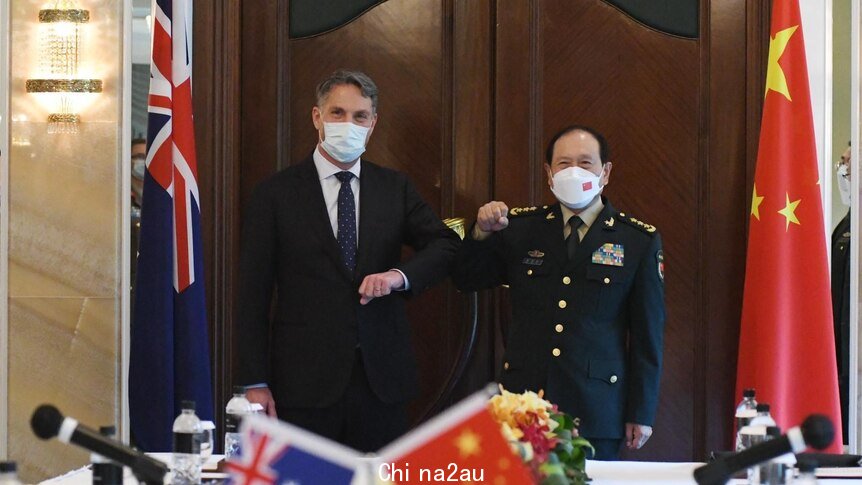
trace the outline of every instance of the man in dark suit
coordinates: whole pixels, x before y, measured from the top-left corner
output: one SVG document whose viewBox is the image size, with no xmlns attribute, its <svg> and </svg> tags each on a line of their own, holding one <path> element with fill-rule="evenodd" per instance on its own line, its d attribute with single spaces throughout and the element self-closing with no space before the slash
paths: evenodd
<svg viewBox="0 0 862 485">
<path fill-rule="evenodd" d="M 844 445 L 848 444 L 849 374 L 850 335 L 849 330 L 850 282 L 850 240 L 851 236 L 850 209 L 837 225 L 832 234 L 831 288 L 834 330 L 836 346 L 836 358 L 838 369 L 839 391 Z M 842 201 L 845 205 L 850 206 L 851 202 L 850 178 L 851 174 L 851 149 L 849 145 L 842 155 L 837 165 L 837 182 Z"/>
<path fill-rule="evenodd" d="M 320 140 L 311 157 L 280 172 L 258 186 L 245 213 L 241 262 L 238 327 L 240 382 L 249 385 L 248 400 L 263 404 L 267 413 L 363 451 L 374 451 L 407 430 L 406 403 L 417 392 L 417 375 L 405 311 L 406 300 L 446 277 L 460 240 L 423 201 L 405 175 L 360 159 L 377 121 L 377 86 L 362 72 L 338 71 L 319 85 L 312 118 Z M 402 245 L 411 246 L 416 252 L 408 261 L 401 261 Z M 276 288 L 277 296 L 270 324 L 271 297 Z"/>
<path fill-rule="evenodd" d="M 615 210 L 600 193 L 609 180 L 612 166 L 604 137 L 588 127 L 572 126 L 555 135 L 548 145 L 546 169 L 550 187 L 560 203 L 551 206 L 509 209 L 503 202 L 490 202 L 479 209 L 475 226 L 459 253 L 453 277 L 461 290 L 476 290 L 504 284 L 510 286 L 512 313 L 500 382 L 511 392 L 544 390 L 546 398 L 581 421 L 580 433 L 595 446 L 597 459 L 616 459 L 624 437 L 628 448 L 640 448 L 651 434 L 658 398 L 665 313 L 663 299 L 664 268 L 661 240 L 656 228 Z"/>
</svg>

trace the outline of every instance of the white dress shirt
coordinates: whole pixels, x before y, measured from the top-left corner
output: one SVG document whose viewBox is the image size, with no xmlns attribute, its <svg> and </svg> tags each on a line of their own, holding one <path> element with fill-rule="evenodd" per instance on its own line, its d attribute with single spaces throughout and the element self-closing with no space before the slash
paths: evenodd
<svg viewBox="0 0 862 485">
<path fill-rule="evenodd" d="M 327 211 L 334 236 L 338 239 L 338 194 L 342 184 L 335 175 L 343 170 L 327 160 L 320 152 L 319 143 L 313 154 L 313 159 L 319 178 Z M 360 243 L 359 236 L 360 199 L 359 194 L 360 188 L 361 158 L 348 170 L 355 175 L 350 182 L 354 197 L 357 234 L 356 237 L 357 249 Z M 392 270 L 396 271 L 402 275 L 404 282 L 404 286 L 395 291 L 409 290 L 410 286 L 407 276 L 400 270 L 393 268 Z"/>
<path fill-rule="evenodd" d="M 334 236 L 338 237 L 337 231 L 338 221 L 338 194 L 341 187 L 341 183 L 335 175 L 343 170 L 327 160 L 320 152 L 319 144 L 314 152 L 313 157 L 314 163 L 318 174 L 325 203 Z M 359 196 L 360 186 L 361 158 L 348 170 L 355 175 L 350 182 L 354 197 L 357 234 L 356 235 L 357 249 L 359 246 L 359 230 L 360 200 Z"/>
</svg>

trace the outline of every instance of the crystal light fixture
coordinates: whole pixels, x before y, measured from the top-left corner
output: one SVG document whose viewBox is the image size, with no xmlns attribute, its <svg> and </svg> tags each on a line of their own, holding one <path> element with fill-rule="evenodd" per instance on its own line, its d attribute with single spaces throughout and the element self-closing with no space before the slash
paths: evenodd
<svg viewBox="0 0 862 485">
<path fill-rule="evenodd" d="M 102 81 L 98 79 L 79 78 L 81 42 L 81 27 L 90 21 L 90 11 L 78 7 L 75 0 L 56 0 L 51 7 L 39 11 L 41 60 L 41 77 L 26 80 L 26 89 L 28 93 L 47 93 L 54 98 L 55 111 L 48 116 L 48 133 L 77 133 L 80 117 L 76 111 L 76 97 L 88 93 L 98 93 L 102 91 Z"/>
</svg>

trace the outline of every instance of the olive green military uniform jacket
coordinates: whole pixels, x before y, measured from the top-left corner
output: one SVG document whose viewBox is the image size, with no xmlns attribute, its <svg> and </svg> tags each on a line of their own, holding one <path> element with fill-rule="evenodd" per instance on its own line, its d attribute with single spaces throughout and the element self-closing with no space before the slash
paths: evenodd
<svg viewBox="0 0 862 485">
<path fill-rule="evenodd" d="M 603 198 L 605 206 L 580 243 L 573 259 L 569 260 L 563 229 L 565 222 L 559 205 L 510 210 L 508 227 L 481 241 L 466 239 L 459 253 L 453 279 L 463 292 L 508 285 L 511 298 L 512 319 L 508 331 L 501 382 L 506 389 L 515 392 L 544 390 L 545 397 L 565 411 L 581 420 L 580 435 L 590 438 L 623 438 L 625 422 L 652 425 L 656 414 L 662 358 L 662 347 L 665 316 L 664 297 L 664 271 L 661 239 L 655 227 L 617 211 Z"/>
</svg>

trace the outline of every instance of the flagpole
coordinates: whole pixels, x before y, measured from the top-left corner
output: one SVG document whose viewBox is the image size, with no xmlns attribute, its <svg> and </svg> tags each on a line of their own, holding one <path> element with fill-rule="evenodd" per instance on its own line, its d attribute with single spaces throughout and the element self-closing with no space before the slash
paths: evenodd
<svg viewBox="0 0 862 485">
<path fill-rule="evenodd" d="M 123 91 L 121 113 L 121 141 L 120 160 L 122 184 L 120 189 L 121 205 L 121 243 L 119 260 L 121 264 L 120 284 L 121 288 L 121 317 L 120 340 L 121 378 L 118 386 L 120 395 L 119 437 L 125 444 L 130 441 L 129 419 L 128 381 L 130 346 L 130 313 L 131 283 L 130 279 L 131 229 L 131 166 L 128 162 L 131 158 L 131 121 L 132 65 L 131 50 L 132 38 L 132 6 L 130 2 L 123 2 L 123 20 L 122 75 Z"/>
<path fill-rule="evenodd" d="M 10 71 L 8 61 L 8 47 L 10 43 L 9 18 L 9 0 L 0 0 L 0 189 L 9 187 L 8 181 L 9 131 L 11 127 L 11 121 L 8 116 L 8 101 L 9 97 L 8 76 Z M 7 285 L 8 271 L 8 190 L 0 190 L 0 299 L 3 303 L 5 309 L 8 302 L 8 289 Z M 8 326 L 8 311 L 2 311 L 0 315 L 0 395 L 8 397 L 8 357 L 9 353 Z M 7 455 L 8 439 L 8 399 L 0 399 L 0 436 L 5 437 L 0 440 L 0 458 L 6 459 Z"/>
<path fill-rule="evenodd" d="M 851 2 L 851 125 L 851 158 L 857 167 L 856 176 L 851 177 L 851 206 L 850 225 L 851 229 L 850 252 L 851 269 L 850 274 L 850 301 L 849 318 L 851 323 L 849 330 L 850 345 L 849 358 L 849 371 L 848 408 L 856 412 L 848 412 L 848 441 L 850 453 L 857 454 L 861 446 L 858 414 L 859 404 L 858 394 L 859 386 L 859 295 L 859 280 L 860 256 L 858 231 L 860 220 L 859 216 L 860 184 L 858 173 L 860 150 L 860 111 L 860 38 L 860 5 L 858 0 Z"/>
</svg>

